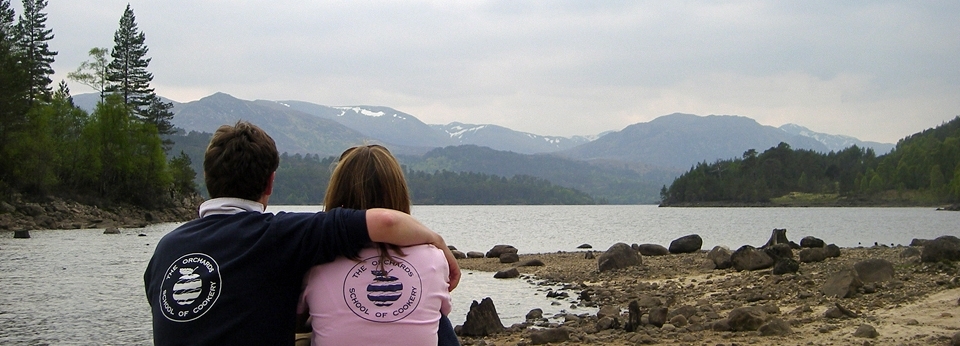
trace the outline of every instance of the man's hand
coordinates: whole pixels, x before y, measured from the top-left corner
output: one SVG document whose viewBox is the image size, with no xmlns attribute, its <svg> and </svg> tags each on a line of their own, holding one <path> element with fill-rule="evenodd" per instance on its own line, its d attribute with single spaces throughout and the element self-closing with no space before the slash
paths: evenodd
<svg viewBox="0 0 960 346">
<path fill-rule="evenodd" d="M 442 250 L 446 258 L 448 264 L 449 270 L 449 282 L 448 291 L 452 291 L 458 286 L 461 276 L 461 271 L 457 260 L 454 256 L 451 250 L 445 244 L 439 245 L 434 243 L 434 246 L 436 246 Z M 443 242 L 442 237 L 439 241 Z"/>
</svg>

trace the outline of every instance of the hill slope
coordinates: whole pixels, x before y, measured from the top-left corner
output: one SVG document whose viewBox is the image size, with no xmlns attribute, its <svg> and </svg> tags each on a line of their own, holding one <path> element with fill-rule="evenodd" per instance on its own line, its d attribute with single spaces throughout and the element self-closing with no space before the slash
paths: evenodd
<svg viewBox="0 0 960 346">
<path fill-rule="evenodd" d="M 274 139 L 280 152 L 297 153 L 314 153 L 323 156 L 339 155 L 344 148 L 362 143 L 369 138 L 354 130 L 335 122 L 317 117 L 295 110 L 270 107 L 254 102 L 241 100 L 223 93 L 217 93 L 199 100 L 182 104 L 178 108 L 172 122 L 176 126 L 186 131 L 213 132 L 220 126 L 226 124 L 233 124 L 242 119 L 261 127 Z"/>
<path fill-rule="evenodd" d="M 722 115 L 700 116 L 676 113 L 656 118 L 650 122 L 631 125 L 618 132 L 608 134 L 594 141 L 557 153 L 567 157 L 584 160 L 602 159 L 629 162 L 640 162 L 650 165 L 679 169 L 686 169 L 699 162 L 739 157 L 747 150 L 752 149 L 759 151 L 776 146 L 781 142 L 785 142 L 798 149 L 807 149 L 822 152 L 828 151 L 826 146 L 811 138 L 790 134 L 774 127 L 761 125 L 752 119 L 740 116 L 728 116 Z"/>
</svg>

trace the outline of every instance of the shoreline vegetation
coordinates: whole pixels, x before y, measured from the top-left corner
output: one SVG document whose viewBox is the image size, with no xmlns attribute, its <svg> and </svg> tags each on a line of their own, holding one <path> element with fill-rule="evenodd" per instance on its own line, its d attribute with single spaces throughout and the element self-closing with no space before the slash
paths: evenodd
<svg viewBox="0 0 960 346">
<path fill-rule="evenodd" d="M 771 268 L 755 270 L 715 269 L 707 251 L 642 257 L 642 264 L 615 270 L 598 272 L 598 260 L 604 252 L 594 250 L 519 255 L 518 263 L 503 263 L 497 258 L 465 258 L 458 261 L 462 269 L 493 273 L 517 269 L 521 279 L 545 285 L 563 285 L 563 289 L 548 294 L 577 298 L 566 314 L 540 317 L 532 310 L 526 322 L 504 327 L 503 331 L 484 336 L 464 336 L 464 326 L 457 326 L 463 345 L 532 345 L 544 343 L 606 345 L 733 345 L 756 344 L 801 345 L 960 345 L 960 273 L 957 262 L 946 261 L 927 263 L 920 260 L 923 246 L 882 245 L 840 249 L 840 256 L 816 262 L 802 262 L 795 273 L 775 274 Z M 824 294 L 824 288 L 841 273 L 859 263 L 880 260 L 892 264 L 893 274 L 888 280 L 873 282 L 865 277 L 846 299 Z M 597 314 L 577 313 L 577 305 L 598 308 Z M 518 264 L 542 262 L 542 267 Z M 474 297 L 474 305 L 484 297 Z M 468 312 L 466 325 L 472 317 Z"/>
<path fill-rule="evenodd" d="M 792 192 L 783 196 L 770 199 L 769 201 L 761 202 L 715 201 L 661 203 L 659 207 L 787 207 L 910 207 L 928 207 L 940 210 L 949 210 L 956 211 L 960 210 L 960 204 L 952 204 L 935 201 L 928 201 L 916 199 L 889 197 L 881 198 L 861 198 L 841 196 L 837 194 L 826 194 L 812 193 Z"/>
</svg>

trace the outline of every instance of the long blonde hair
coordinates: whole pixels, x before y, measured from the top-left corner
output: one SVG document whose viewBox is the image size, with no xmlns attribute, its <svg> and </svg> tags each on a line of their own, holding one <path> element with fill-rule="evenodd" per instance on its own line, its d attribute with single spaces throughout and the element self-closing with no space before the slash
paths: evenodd
<svg viewBox="0 0 960 346">
<path fill-rule="evenodd" d="M 380 145 L 364 145 L 347 149 L 342 153 L 329 182 L 324 200 L 325 211 L 340 207 L 355 209 L 388 208 L 410 214 L 411 206 L 409 191 L 401 166 L 386 148 Z M 405 256 L 398 246 L 382 243 L 377 243 L 380 250 L 380 267 L 386 260 L 390 259 L 388 250 L 392 250 L 401 256 Z"/>
</svg>

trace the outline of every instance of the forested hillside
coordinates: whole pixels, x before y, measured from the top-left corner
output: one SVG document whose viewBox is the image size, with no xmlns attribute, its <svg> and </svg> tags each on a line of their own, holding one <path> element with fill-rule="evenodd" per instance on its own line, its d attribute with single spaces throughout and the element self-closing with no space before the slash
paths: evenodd
<svg viewBox="0 0 960 346">
<path fill-rule="evenodd" d="M 796 192 L 831 196 L 842 204 L 928 204 L 960 202 L 960 116 L 947 123 L 900 140 L 893 151 L 879 157 L 870 149 L 864 150 L 855 146 L 841 151 L 824 154 L 806 150 L 794 150 L 784 143 L 758 154 L 755 149 L 747 149 L 741 158 L 717 161 L 711 164 L 705 162 L 697 164 L 667 187 L 661 190 L 662 205 L 682 205 L 708 202 L 733 203 L 763 203 Z"/>
<path fill-rule="evenodd" d="M 582 191 L 592 196 L 602 203 L 621 204 L 655 203 L 658 199 L 657 192 L 661 186 L 675 177 L 676 172 L 653 168 L 640 169 L 636 167 L 626 167 L 625 163 L 606 165 L 592 164 L 582 161 L 562 158 L 548 154 L 528 155 L 493 150 L 489 148 L 470 145 L 434 149 L 421 157 L 404 157 L 400 160 L 415 170 L 430 172 L 443 170 L 455 172 L 479 172 L 502 176 L 524 175 L 545 179 L 555 184 Z"/>
<path fill-rule="evenodd" d="M 480 205 L 484 204 L 497 205 L 532 204 L 593 204 L 594 200 L 585 193 L 555 185 L 544 179 L 518 175 L 510 178 L 478 173 L 440 171 L 431 173 L 411 170 L 405 167 L 405 173 L 411 192 L 411 197 L 414 204 L 440 205 Z M 281 158 L 270 203 L 277 204 L 321 205 L 335 162 L 335 157 L 321 158 L 317 155 L 290 155 L 283 153 Z"/>
<path fill-rule="evenodd" d="M 407 180 L 411 190 L 411 198 L 415 204 L 438 204 L 442 205 L 463 204 L 471 205 L 486 204 L 591 204 L 597 203 L 590 195 L 577 190 L 556 185 L 545 179 L 524 175 L 503 176 L 471 172 L 456 172 L 444 170 L 430 171 L 417 170 L 405 165 L 406 157 L 398 159 L 404 167 Z M 285 152 L 281 155 L 273 192 L 270 203 L 293 205 L 321 205 L 330 176 L 335 163 L 335 157 L 325 157 L 315 154 L 290 154 Z M 183 153 L 192 158 L 192 169 L 202 173 L 203 152 L 212 134 L 192 131 L 188 133 L 181 132 L 168 138 L 175 142 L 172 152 Z M 202 174 L 197 176 L 196 185 L 203 187 Z"/>
</svg>

